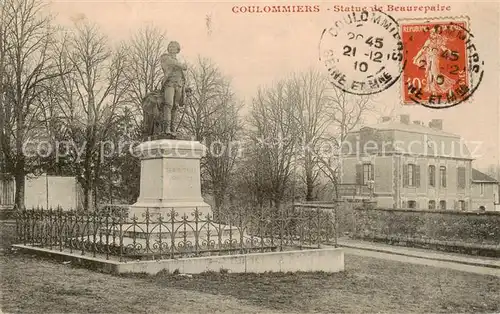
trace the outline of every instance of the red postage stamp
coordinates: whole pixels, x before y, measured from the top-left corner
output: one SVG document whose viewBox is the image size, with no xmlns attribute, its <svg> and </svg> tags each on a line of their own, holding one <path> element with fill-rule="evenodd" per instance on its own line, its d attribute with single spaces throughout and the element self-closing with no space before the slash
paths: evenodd
<svg viewBox="0 0 500 314">
<path fill-rule="evenodd" d="M 467 21 L 443 21 L 400 23 L 402 38 L 404 45 L 404 58 L 406 62 L 402 78 L 403 89 L 402 93 L 404 104 L 422 104 L 433 107 L 440 107 L 461 102 L 470 95 L 471 88 L 470 84 L 468 56 L 468 40 Z"/>
</svg>

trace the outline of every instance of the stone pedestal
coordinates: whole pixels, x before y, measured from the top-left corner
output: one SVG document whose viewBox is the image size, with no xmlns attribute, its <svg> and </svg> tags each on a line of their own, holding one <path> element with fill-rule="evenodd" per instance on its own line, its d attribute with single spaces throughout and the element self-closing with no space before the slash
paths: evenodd
<svg viewBox="0 0 500 314">
<path fill-rule="evenodd" d="M 144 142 L 134 148 L 134 155 L 141 159 L 140 194 L 136 203 L 130 206 L 129 217 L 136 216 L 140 222 L 147 208 L 152 215 L 159 214 L 166 216 L 173 208 L 181 218 L 185 214 L 189 216 L 197 209 L 203 217 L 211 212 L 210 205 L 204 202 L 201 193 L 200 164 L 200 158 L 204 155 L 206 148 L 201 143 L 193 141 L 163 139 Z"/>
</svg>

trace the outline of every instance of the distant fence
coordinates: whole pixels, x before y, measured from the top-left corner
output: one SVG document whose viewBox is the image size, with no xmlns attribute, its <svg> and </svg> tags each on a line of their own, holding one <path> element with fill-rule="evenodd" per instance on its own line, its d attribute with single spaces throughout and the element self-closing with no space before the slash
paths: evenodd
<svg viewBox="0 0 500 314">
<path fill-rule="evenodd" d="M 210 215 L 202 216 L 197 209 L 190 213 L 181 215 L 174 208 L 161 215 L 147 209 L 141 217 L 128 217 L 127 209 L 122 207 L 106 207 L 92 212 L 82 211 L 43 210 L 37 209 L 17 211 L 17 228 L 18 240 L 20 244 L 83 255 L 117 257 L 121 261 L 129 259 L 162 259 L 197 256 L 239 254 L 295 249 L 318 248 L 322 245 L 337 246 L 337 231 L 334 211 L 330 211 L 315 205 L 296 205 L 282 210 L 270 209 L 232 209 L 216 212 L 214 216 Z"/>
<path fill-rule="evenodd" d="M 410 246 L 427 247 L 449 251 L 487 255 L 500 256 L 500 212 L 469 212 L 424 210 L 355 208 L 354 213 L 355 227 L 354 238 L 402 244 Z"/>
</svg>

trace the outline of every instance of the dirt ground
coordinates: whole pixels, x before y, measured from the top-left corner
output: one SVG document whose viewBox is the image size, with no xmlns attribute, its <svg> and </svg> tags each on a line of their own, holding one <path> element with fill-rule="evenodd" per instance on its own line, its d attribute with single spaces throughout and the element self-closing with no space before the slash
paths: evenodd
<svg viewBox="0 0 500 314">
<path fill-rule="evenodd" d="M 10 251 L 8 245 L 10 235 L 2 225 L 2 252 L 0 256 L 1 282 L 1 310 L 8 313 L 164 313 L 168 312 L 177 313 L 217 312 L 221 313 L 292 312 L 388 312 L 397 313 L 406 312 L 500 312 L 500 282 L 497 277 L 359 256 L 345 255 L 346 272 L 333 274 L 321 273 L 291 273 L 235 274 L 208 273 L 187 277 L 170 274 L 160 274 L 156 276 L 113 276 L 75 267 L 71 265 Z"/>
</svg>

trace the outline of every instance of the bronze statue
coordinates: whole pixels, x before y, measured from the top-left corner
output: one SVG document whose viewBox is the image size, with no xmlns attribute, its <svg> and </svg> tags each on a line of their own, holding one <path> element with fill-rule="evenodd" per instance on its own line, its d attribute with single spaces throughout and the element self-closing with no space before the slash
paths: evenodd
<svg viewBox="0 0 500 314">
<path fill-rule="evenodd" d="M 162 89 L 150 93 L 143 99 L 144 121 L 144 130 L 145 136 L 163 136 L 167 138 L 175 138 L 176 128 L 175 122 L 178 108 L 184 106 L 186 95 L 190 91 L 185 86 L 185 72 L 188 68 L 185 64 L 178 61 L 176 56 L 180 51 L 180 45 L 177 41 L 172 41 L 168 44 L 167 53 L 161 56 L 161 65 L 164 75 L 162 82 Z"/>
<path fill-rule="evenodd" d="M 164 96 L 161 90 L 157 90 L 147 94 L 144 98 L 142 102 L 144 117 L 143 123 L 144 129 L 144 133 L 143 131 L 145 137 L 157 136 L 162 134 L 162 129 L 163 125 L 161 117 L 161 111 L 164 104 Z"/>
</svg>

